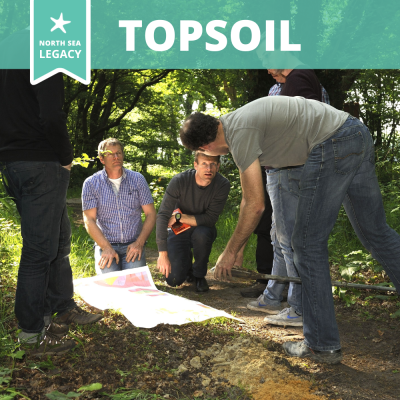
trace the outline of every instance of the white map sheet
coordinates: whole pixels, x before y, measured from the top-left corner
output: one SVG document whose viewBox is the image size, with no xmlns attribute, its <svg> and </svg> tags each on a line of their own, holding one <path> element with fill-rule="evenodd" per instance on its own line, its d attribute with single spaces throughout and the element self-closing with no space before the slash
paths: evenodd
<svg viewBox="0 0 400 400">
<path fill-rule="evenodd" d="M 102 310 L 109 309 L 118 309 L 134 326 L 145 328 L 151 328 L 161 323 L 181 325 L 191 322 L 197 322 L 216 317 L 224 317 L 243 321 L 223 311 L 212 308 L 199 302 L 193 301 L 158 290 L 154 284 L 148 266 L 110 273 L 93 277 L 74 280 L 74 290 L 84 301 L 93 306 Z"/>
</svg>

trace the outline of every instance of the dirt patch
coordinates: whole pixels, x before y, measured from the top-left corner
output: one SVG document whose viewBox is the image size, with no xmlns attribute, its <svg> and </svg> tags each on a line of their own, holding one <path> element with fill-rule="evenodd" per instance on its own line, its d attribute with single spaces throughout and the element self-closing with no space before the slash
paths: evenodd
<svg viewBox="0 0 400 400">
<path fill-rule="evenodd" d="M 300 400 L 298 399 L 307 400 L 320 400 L 326 398 L 313 394 L 312 393 L 313 389 L 311 383 L 303 380 L 293 380 L 277 381 L 269 380 L 269 381 L 261 385 L 259 389 L 253 393 L 254 400 Z"/>
<path fill-rule="evenodd" d="M 158 288 L 208 305 L 236 315 L 243 319 L 245 323 L 231 322 L 174 326 L 162 325 L 150 330 L 134 328 L 122 315 L 112 311 L 105 311 L 103 320 L 92 326 L 73 328 L 70 335 L 80 341 L 77 349 L 63 356 L 53 357 L 47 366 L 28 359 L 17 362 L 18 371 L 14 372 L 11 383 L 18 391 L 32 399 L 43 399 L 46 393 L 57 390 L 65 394 L 87 384 L 101 382 L 104 388 L 99 392 L 85 393 L 80 398 L 106 398 L 105 394 L 124 393 L 137 389 L 166 398 L 175 399 L 215 399 L 244 400 L 295 399 L 392 400 L 399 399 L 400 385 L 400 344 L 399 339 L 400 321 L 389 316 L 400 307 L 395 304 L 400 300 L 383 301 L 372 297 L 375 292 L 364 292 L 357 303 L 349 307 L 336 300 L 335 305 L 344 356 L 342 364 L 331 366 L 315 363 L 306 359 L 287 358 L 282 350 L 281 344 L 288 340 L 299 340 L 303 338 L 302 328 L 272 326 L 263 322 L 264 314 L 249 310 L 245 307 L 249 301 L 240 295 L 240 290 L 250 283 L 238 280 L 228 283 L 215 281 L 211 275 L 207 277 L 211 290 L 204 294 L 195 293 L 193 285 L 185 284 L 181 290 L 177 291 L 166 288 L 155 267 L 158 252 L 146 248 L 147 260 Z M 78 204 L 73 206 L 72 214 L 77 225 L 82 224 L 82 215 Z M 16 330 L 16 324 L 8 330 Z"/>
<path fill-rule="evenodd" d="M 334 366 L 319 364 L 307 359 L 287 358 L 281 350 L 281 343 L 290 340 L 300 340 L 304 338 L 301 327 L 279 327 L 264 323 L 265 314 L 249 310 L 245 307 L 251 299 L 245 299 L 240 294 L 240 288 L 248 287 L 249 283 L 237 279 L 229 283 L 215 281 L 211 274 L 207 278 L 211 290 L 204 294 L 197 294 L 192 285 L 187 284 L 178 292 L 168 289 L 169 293 L 176 293 L 185 297 L 234 314 L 245 321 L 245 324 L 232 325 L 233 331 L 245 334 L 252 338 L 256 337 L 275 346 L 281 357 L 290 364 L 296 374 L 301 372 L 304 381 L 311 380 L 314 384 L 311 390 L 298 393 L 298 400 L 311 393 L 316 396 L 347 400 L 353 399 L 362 400 L 370 399 L 391 400 L 399 399 L 400 383 L 400 343 L 398 333 L 400 329 L 400 321 L 389 316 L 399 308 L 398 297 L 390 301 L 384 301 L 373 297 L 376 293 L 372 291 L 366 291 L 362 293 L 358 302 L 349 307 L 335 298 L 335 307 L 344 357 L 343 362 Z M 275 395 L 280 389 L 276 380 L 276 390 L 266 389 L 266 396 Z M 157 276 L 153 263 L 149 262 L 153 275 Z M 156 261 L 157 251 L 153 255 Z"/>
<path fill-rule="evenodd" d="M 215 344 L 206 351 L 198 351 L 204 359 L 210 358 L 212 364 L 213 364 L 211 376 L 218 380 L 225 378 L 233 385 L 239 386 L 243 385 L 253 394 L 256 399 L 288 399 L 294 396 L 298 399 L 300 394 L 302 399 L 313 399 L 322 398 L 311 394 L 311 382 L 297 378 L 294 374 L 294 369 L 291 365 L 278 351 L 274 351 L 274 347 L 267 341 L 263 341 L 256 337 L 249 337 L 241 336 L 229 342 L 223 347 L 219 344 Z"/>
</svg>

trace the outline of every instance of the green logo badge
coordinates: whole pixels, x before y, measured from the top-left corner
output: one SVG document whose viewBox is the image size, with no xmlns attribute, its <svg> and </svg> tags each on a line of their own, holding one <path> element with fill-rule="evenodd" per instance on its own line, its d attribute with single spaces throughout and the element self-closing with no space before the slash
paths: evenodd
<svg viewBox="0 0 400 400">
<path fill-rule="evenodd" d="M 36 84 L 60 72 L 64 73 L 84 84 L 90 84 L 91 61 L 91 48 L 90 33 L 91 29 L 90 18 L 90 0 L 71 0 L 67 2 L 63 0 L 31 0 L 30 16 L 31 20 L 30 31 L 30 61 L 31 83 Z"/>
</svg>

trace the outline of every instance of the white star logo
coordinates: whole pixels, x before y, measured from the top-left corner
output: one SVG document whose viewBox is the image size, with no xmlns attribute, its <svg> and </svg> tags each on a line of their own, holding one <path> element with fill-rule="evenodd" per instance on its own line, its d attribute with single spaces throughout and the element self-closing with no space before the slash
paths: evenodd
<svg viewBox="0 0 400 400">
<path fill-rule="evenodd" d="M 71 21 L 64 21 L 63 18 L 63 13 L 61 13 L 59 19 L 57 20 L 51 17 L 51 19 L 55 24 L 55 26 L 51 29 L 51 33 L 52 32 L 57 29 L 59 29 L 66 33 L 66 31 L 64 27 L 64 25 L 71 23 Z"/>
</svg>

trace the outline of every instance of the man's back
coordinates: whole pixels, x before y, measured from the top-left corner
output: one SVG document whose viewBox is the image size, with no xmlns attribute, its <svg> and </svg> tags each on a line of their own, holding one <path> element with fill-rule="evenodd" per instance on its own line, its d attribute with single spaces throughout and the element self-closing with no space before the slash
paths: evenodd
<svg viewBox="0 0 400 400">
<path fill-rule="evenodd" d="M 274 96 L 269 96 L 254 101 L 220 118 L 224 128 L 225 138 L 236 163 L 243 173 L 256 158 L 260 158 L 261 165 L 267 165 L 277 168 L 304 164 L 310 151 L 313 146 L 331 135 L 346 121 L 348 114 L 318 101 L 305 99 L 300 97 Z M 249 135 L 253 135 L 253 140 L 249 140 Z"/>
<path fill-rule="evenodd" d="M 305 98 L 310 99 L 321 101 L 322 97 L 322 91 L 320 83 L 314 71 L 310 69 L 295 69 L 287 75 L 285 84 L 284 84 L 280 94 L 286 96 L 301 96 Z"/>
<path fill-rule="evenodd" d="M 63 165 L 69 165 L 73 158 L 71 145 L 66 128 L 66 116 L 62 109 L 63 101 L 63 79 L 60 73 L 34 86 L 30 84 L 29 70 L 0 70 L 0 160 L 5 161 L 58 161 Z"/>
</svg>

